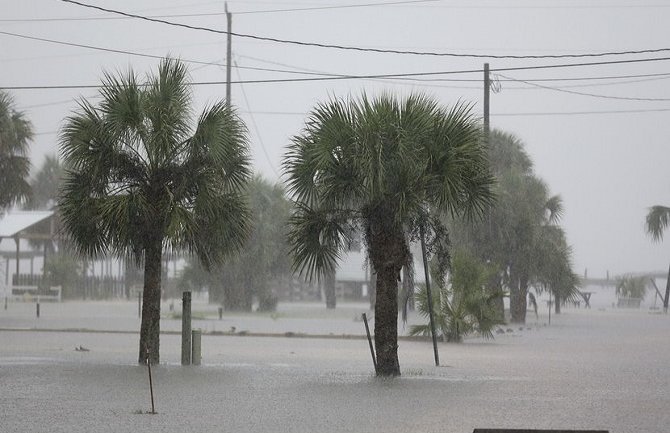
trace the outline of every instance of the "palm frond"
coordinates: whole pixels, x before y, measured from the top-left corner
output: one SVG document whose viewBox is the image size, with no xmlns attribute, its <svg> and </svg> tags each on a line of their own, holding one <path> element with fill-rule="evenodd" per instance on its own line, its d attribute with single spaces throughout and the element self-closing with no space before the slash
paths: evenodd
<svg viewBox="0 0 670 433">
<path fill-rule="evenodd" d="M 646 217 L 646 223 L 645 225 L 647 233 L 655 241 L 661 241 L 663 238 L 663 233 L 670 223 L 670 207 L 657 205 L 651 207 Z"/>
</svg>

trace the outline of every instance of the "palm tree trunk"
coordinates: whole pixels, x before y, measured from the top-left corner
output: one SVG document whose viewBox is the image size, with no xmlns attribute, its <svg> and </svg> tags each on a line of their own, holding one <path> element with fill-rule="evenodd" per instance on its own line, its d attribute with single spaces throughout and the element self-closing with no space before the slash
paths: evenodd
<svg viewBox="0 0 670 433">
<path fill-rule="evenodd" d="M 377 362 L 377 376 L 399 376 L 400 372 L 397 351 L 398 289 L 398 278 L 401 268 L 391 265 L 376 268 L 376 293 L 374 333 Z"/>
<path fill-rule="evenodd" d="M 326 274 L 324 278 L 324 288 L 326 305 L 327 309 L 336 309 L 336 275 L 335 270 Z"/>
<path fill-rule="evenodd" d="M 511 323 L 525 323 L 526 312 L 527 308 L 527 298 L 528 280 L 526 276 L 522 273 L 512 279 L 512 286 L 510 292 L 510 305 Z"/>
<path fill-rule="evenodd" d="M 562 301 L 559 295 L 555 295 L 554 299 L 555 303 L 555 314 L 560 314 L 561 312 L 561 305 Z"/>
<path fill-rule="evenodd" d="M 148 358 L 151 364 L 158 364 L 160 359 L 159 352 L 160 316 L 161 294 L 162 240 L 158 239 L 150 243 L 145 249 L 144 280 L 142 314 L 140 334 L 139 361 L 140 364 L 145 364 Z"/>
</svg>

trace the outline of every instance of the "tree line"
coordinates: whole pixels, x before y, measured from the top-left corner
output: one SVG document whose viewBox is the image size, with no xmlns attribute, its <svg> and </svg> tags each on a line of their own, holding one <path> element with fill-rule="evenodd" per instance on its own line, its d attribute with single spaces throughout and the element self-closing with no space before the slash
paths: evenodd
<svg viewBox="0 0 670 433">
<path fill-rule="evenodd" d="M 558 313 L 561 302 L 578 296 L 579 277 L 573 272 L 570 247 L 559 223 L 563 211 L 562 202 L 537 175 L 520 139 L 499 130 L 485 136 L 469 105 L 444 106 L 429 96 L 417 94 L 402 98 L 386 93 L 375 97 L 337 98 L 316 105 L 287 147 L 283 163 L 284 185 L 274 185 L 252 173 L 247 129 L 234 108 L 224 100 L 209 106 L 194 120 L 186 67 L 176 60 L 166 60 L 142 83 L 133 72 L 120 76 L 105 75 L 97 105 L 80 99 L 79 108 L 65 119 L 59 138 L 62 165 L 49 157 L 34 179 L 32 192 L 27 182 L 30 164 L 25 154 L 32 135 L 30 123 L 5 93 L 0 93 L 0 208 L 22 201 L 37 209 L 55 197 L 66 240 L 80 257 L 110 255 L 132 259 L 143 268 L 144 288 L 138 362 L 159 362 L 160 298 L 163 251 L 187 252 L 194 258 L 182 276 L 191 284 L 208 286 L 216 299 L 235 309 L 249 309 L 254 295 L 263 308 L 273 308 L 271 281 L 291 278 L 295 271 L 308 278 L 332 280 L 339 259 L 355 240 L 361 239 L 375 280 L 374 329 L 379 376 L 400 375 L 397 353 L 397 322 L 400 309 L 413 297 L 413 283 L 409 295 L 398 288 L 413 275 L 413 246 L 423 237 L 428 245 L 431 275 L 437 283 L 446 339 L 458 340 L 464 332 L 490 333 L 491 325 L 505 321 L 502 297 L 510 297 L 510 321 L 525 322 L 529 289 L 552 292 Z M 54 175 L 62 181 L 59 191 L 53 191 Z"/>
</svg>

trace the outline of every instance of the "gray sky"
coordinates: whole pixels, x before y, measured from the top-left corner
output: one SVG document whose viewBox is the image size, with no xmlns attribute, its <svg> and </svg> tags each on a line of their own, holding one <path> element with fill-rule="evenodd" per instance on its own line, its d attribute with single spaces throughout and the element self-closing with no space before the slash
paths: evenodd
<svg viewBox="0 0 670 433">
<path fill-rule="evenodd" d="M 644 233 L 644 219 L 649 205 L 670 203 L 670 145 L 670 60 L 622 64 L 492 72 L 501 89 L 491 97 L 491 125 L 516 135 L 524 141 L 538 173 L 565 202 L 564 226 L 573 249 L 577 273 L 589 268 L 589 276 L 666 269 L 670 260 L 670 241 L 654 245 Z M 228 1 L 233 17 L 233 32 L 291 40 L 384 49 L 486 55 L 556 55 L 670 48 L 670 5 L 658 0 L 497 0 L 400 2 L 396 0 Z M 270 179 L 276 179 L 285 145 L 300 129 L 311 106 L 330 97 L 389 91 L 405 95 L 413 91 L 427 92 L 448 106 L 460 100 L 471 102 L 476 113 L 482 113 L 482 72 L 421 77 L 422 82 L 397 79 L 233 84 L 233 100 L 249 127 L 256 169 Z M 56 0 L 0 1 L 0 32 L 156 56 L 169 54 L 182 59 L 225 64 L 225 36 L 116 16 Z M 233 80 L 240 81 L 310 77 L 305 75 L 247 69 L 259 68 L 355 75 L 480 70 L 487 60 L 493 69 L 670 57 L 670 51 L 594 58 L 530 59 L 461 58 L 357 52 L 274 43 L 233 37 Z M 57 44 L 0 34 L 0 86 L 98 85 L 103 71 L 126 71 L 131 67 L 141 75 L 157 65 L 156 59 Z M 30 152 L 37 167 L 45 154 L 57 153 L 57 132 L 64 117 L 74 108 L 73 98 L 96 96 L 96 89 L 11 90 L 18 107 L 28 114 L 38 134 Z M 147 16 L 213 14 L 195 17 L 163 17 L 167 20 L 225 31 L 224 1 L 209 2 L 196 0 L 92 1 L 87 3 Z M 197 109 L 225 97 L 225 85 L 206 85 L 193 87 Z M 190 64 L 194 82 L 225 81 L 224 67 Z M 653 77 L 607 78 L 650 74 L 668 74 Z M 90 20 L 52 20 L 89 17 L 115 18 Z M 573 94 L 565 91 L 609 96 L 605 98 Z M 669 99 L 657 101 L 630 100 L 616 98 Z M 277 9 L 321 9 L 281 11 Z"/>
</svg>

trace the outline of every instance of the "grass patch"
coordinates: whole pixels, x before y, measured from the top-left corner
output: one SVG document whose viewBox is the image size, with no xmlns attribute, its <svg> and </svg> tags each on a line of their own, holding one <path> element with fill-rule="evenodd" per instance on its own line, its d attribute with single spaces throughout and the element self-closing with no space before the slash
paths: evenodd
<svg viewBox="0 0 670 433">
<path fill-rule="evenodd" d="M 203 312 L 192 312 L 191 315 L 192 320 L 207 320 L 208 318 L 207 314 Z M 168 314 L 167 318 L 175 320 L 179 320 L 182 319 L 182 313 L 180 312 L 175 311 Z"/>
</svg>

